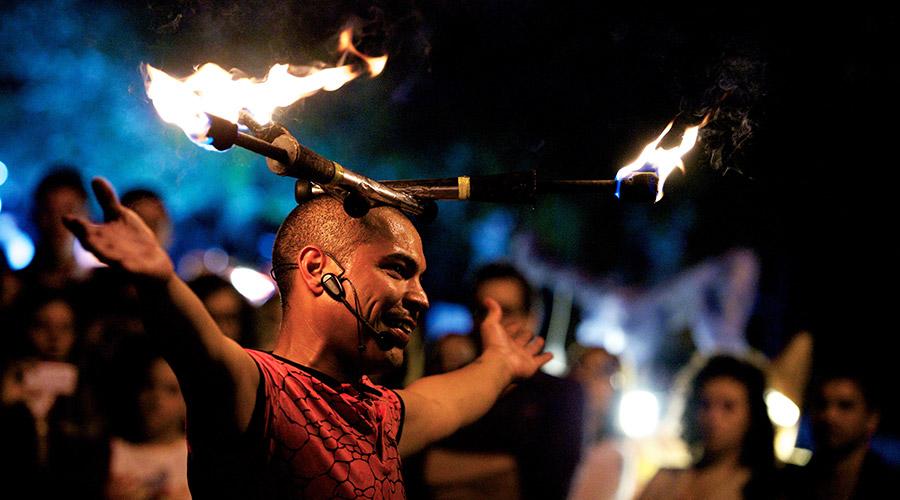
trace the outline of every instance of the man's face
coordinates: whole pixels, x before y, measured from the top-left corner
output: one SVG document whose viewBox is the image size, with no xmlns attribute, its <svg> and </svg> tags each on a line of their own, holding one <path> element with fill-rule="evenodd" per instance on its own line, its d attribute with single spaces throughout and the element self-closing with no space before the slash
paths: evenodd
<svg viewBox="0 0 900 500">
<path fill-rule="evenodd" d="M 858 385 L 850 379 L 835 379 L 826 382 L 822 385 L 813 403 L 812 422 L 816 445 L 827 451 L 840 452 L 852 451 L 858 446 L 865 445 L 876 431 L 878 423 L 878 414 L 870 410 Z"/>
<path fill-rule="evenodd" d="M 536 327 L 536 316 L 525 307 L 525 295 L 527 291 L 523 290 L 521 284 L 513 278 L 497 278 L 484 281 L 476 291 L 476 300 L 479 307 L 483 308 L 484 299 L 491 298 L 499 304 L 502 310 L 502 324 L 507 331 L 514 336 L 523 331 L 534 331 Z M 479 313 L 478 321 L 484 320 L 483 313 Z"/>
<path fill-rule="evenodd" d="M 420 280 L 426 266 L 420 235 L 407 218 L 387 209 L 383 214 L 386 230 L 381 235 L 375 235 L 356 249 L 347 264 L 345 277 L 351 279 L 353 286 L 346 285 L 348 302 L 354 304 L 354 286 L 359 300 L 359 313 L 379 331 L 387 333 L 393 347 L 386 352 L 379 348 L 370 334 L 365 335 L 367 365 L 382 365 L 385 358 L 394 366 L 401 366 L 403 359 L 403 351 L 429 304 Z M 357 340 L 354 335 L 352 348 L 356 350 Z"/>
</svg>

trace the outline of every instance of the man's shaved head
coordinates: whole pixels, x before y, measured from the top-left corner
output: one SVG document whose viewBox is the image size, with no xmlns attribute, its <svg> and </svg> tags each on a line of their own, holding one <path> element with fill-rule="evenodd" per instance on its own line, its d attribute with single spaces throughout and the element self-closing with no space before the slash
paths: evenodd
<svg viewBox="0 0 900 500">
<path fill-rule="evenodd" d="M 285 219 L 278 231 L 273 248 L 273 274 L 282 297 L 282 303 L 286 305 L 294 274 L 289 272 L 291 265 L 295 265 L 298 254 L 305 246 L 316 246 L 333 255 L 342 265 L 346 265 L 355 248 L 364 242 L 380 236 L 389 237 L 390 233 L 388 223 L 382 214 L 384 210 L 398 211 L 383 207 L 374 208 L 365 217 L 353 218 L 346 214 L 340 201 L 328 196 L 318 196 L 304 202 L 293 209 Z"/>
</svg>

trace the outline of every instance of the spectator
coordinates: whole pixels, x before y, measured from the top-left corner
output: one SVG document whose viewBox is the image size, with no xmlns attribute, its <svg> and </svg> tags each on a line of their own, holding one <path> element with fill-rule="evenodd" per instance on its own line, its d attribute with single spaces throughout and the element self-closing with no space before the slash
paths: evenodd
<svg viewBox="0 0 900 500">
<path fill-rule="evenodd" d="M 617 398 L 618 380 L 620 376 L 620 363 L 618 358 L 602 347 L 581 348 L 580 353 L 573 353 L 574 362 L 570 372 L 570 378 L 580 383 L 585 393 L 586 405 L 584 428 L 584 452 L 575 475 L 569 498 L 575 500 L 625 498 L 627 493 L 622 480 L 625 469 L 625 455 L 621 441 L 615 428 L 613 412 Z"/>
<path fill-rule="evenodd" d="M 580 455 L 583 395 L 577 383 L 540 372 L 501 397 L 493 409 L 478 422 L 460 431 L 429 452 L 425 461 L 425 480 L 437 497 L 472 498 L 565 498 Z M 535 334 L 538 324 L 533 290 L 528 282 L 518 270 L 508 264 L 496 263 L 481 268 L 476 274 L 473 298 L 473 315 L 477 326 L 485 319 L 484 301 L 489 298 L 497 301 L 503 312 L 501 323 L 513 338 L 529 337 Z M 478 349 L 477 335 L 468 337 Z"/>
<path fill-rule="evenodd" d="M 154 233 L 159 244 L 164 248 L 169 248 L 172 242 L 172 223 L 170 217 L 161 197 L 155 192 L 151 190 L 142 188 L 137 188 L 129 191 L 123 194 L 121 200 L 122 205 L 134 210 Z"/>
<path fill-rule="evenodd" d="M 37 243 L 33 260 L 20 274 L 20 279 L 24 286 L 62 289 L 85 277 L 84 271 L 78 268 L 74 255 L 73 236 L 62 224 L 63 215 L 85 216 L 87 212 L 87 195 L 80 174 L 73 167 L 63 166 L 53 171 L 42 179 L 34 193 L 32 219 L 37 231 Z"/>
<path fill-rule="evenodd" d="M 831 373 L 820 378 L 814 386 L 811 401 L 811 417 L 815 450 L 812 460 L 804 467 L 789 466 L 785 471 L 787 497 L 793 499 L 823 499 L 830 500 L 896 498 L 900 483 L 897 479 L 897 471 L 870 449 L 871 440 L 878 428 L 880 417 L 880 403 L 866 379 L 860 374 L 849 371 L 842 373 Z"/>
<path fill-rule="evenodd" d="M 17 413 L 12 433 L 35 436 L 24 449 L 25 457 L 34 456 L 36 466 L 34 470 L 35 484 L 25 485 L 21 482 L 26 476 L 14 478 L 18 485 L 37 496 L 53 497 L 74 492 L 87 497 L 101 495 L 105 476 L 107 455 L 105 451 L 105 421 L 98 411 L 94 389 L 84 375 L 78 364 L 80 356 L 77 312 L 63 292 L 50 290 L 34 291 L 20 298 L 17 310 L 21 313 L 18 328 L 19 346 L 8 363 L 4 379 L 4 405 L 28 409 L 27 414 Z"/>
<path fill-rule="evenodd" d="M 235 289 L 229 282 L 216 275 L 203 275 L 189 282 L 190 287 L 203 303 L 224 335 L 247 347 L 254 345 L 251 338 L 253 309 Z"/>
<path fill-rule="evenodd" d="M 776 495 L 775 484 L 774 430 L 768 415 L 764 397 L 766 378 L 762 371 L 750 363 L 728 356 L 713 356 L 694 378 L 683 417 L 683 435 L 694 457 L 693 465 L 687 469 L 661 469 L 638 498 L 643 499 L 700 498 L 707 499 L 768 499 Z"/>
<path fill-rule="evenodd" d="M 183 499 L 190 498 L 187 475 L 187 444 L 185 433 L 186 410 L 178 382 L 173 371 L 163 358 L 155 355 L 132 355 L 128 369 L 133 375 L 126 378 L 124 397 L 126 403 L 110 446 L 110 467 L 107 494 L 109 499 L 150 499 L 154 498 Z"/>
</svg>

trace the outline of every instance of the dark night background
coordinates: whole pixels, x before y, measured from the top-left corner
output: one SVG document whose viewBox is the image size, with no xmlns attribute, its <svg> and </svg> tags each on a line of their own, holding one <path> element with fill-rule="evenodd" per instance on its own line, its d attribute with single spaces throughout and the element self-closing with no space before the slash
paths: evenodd
<svg viewBox="0 0 900 500">
<path fill-rule="evenodd" d="M 144 184 L 162 191 L 177 221 L 175 255 L 216 244 L 243 261 L 263 266 L 267 258 L 257 248 L 290 208 L 292 182 L 269 175 L 258 156 L 236 151 L 218 155 L 196 148 L 177 130 L 158 119 L 144 96 L 138 65 L 142 60 L 181 77 L 208 60 L 259 76 L 274 62 L 333 61 L 336 32 L 352 19 L 364 52 L 390 55 L 385 74 L 374 80 L 361 79 L 336 92 L 318 94 L 276 116 L 309 147 L 375 178 L 440 177 L 538 168 L 545 175 L 574 178 L 610 178 L 673 118 L 690 125 L 723 96 L 719 118 L 703 130 L 702 145 L 686 158 L 687 174 L 673 176 L 663 201 L 650 207 L 589 197 L 547 196 L 532 207 L 504 207 L 500 212 L 516 231 L 534 233 L 541 256 L 594 277 L 632 286 L 651 286 L 698 262 L 738 245 L 755 249 L 763 264 L 758 299 L 748 333 L 752 345 L 774 354 L 800 329 L 810 329 L 817 341 L 817 361 L 824 364 L 847 361 L 873 368 L 888 391 L 896 379 L 893 347 L 897 258 L 894 219 L 898 73 L 895 15 L 876 10 L 788 13 L 747 6 L 631 11 L 545 1 L 419 2 L 248 2 L 166 1 L 123 4 L 59 0 L 38 6 L 24 1 L 4 4 L 0 27 L 0 117 L 4 124 L 0 154 L 9 176 L 0 189 L 1 209 L 26 230 L 31 189 L 49 165 L 60 161 L 78 165 L 86 176 L 107 175 L 121 190 Z M 496 205 L 443 203 L 438 221 L 423 229 L 429 266 L 426 285 L 433 300 L 463 301 L 459 277 L 469 271 L 482 222 L 498 214 Z M 898 433 L 896 402 L 889 402 L 885 431 Z"/>
</svg>

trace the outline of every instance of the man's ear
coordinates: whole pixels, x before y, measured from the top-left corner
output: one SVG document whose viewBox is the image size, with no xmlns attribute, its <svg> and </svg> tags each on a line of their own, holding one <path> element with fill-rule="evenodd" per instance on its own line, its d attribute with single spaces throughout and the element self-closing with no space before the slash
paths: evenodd
<svg viewBox="0 0 900 500">
<path fill-rule="evenodd" d="M 316 295 L 323 293 L 322 281 L 322 277 L 325 272 L 326 256 L 322 250 L 314 246 L 305 246 L 299 253 L 297 258 L 298 272 L 297 279 L 301 281 L 306 288 Z"/>
</svg>

